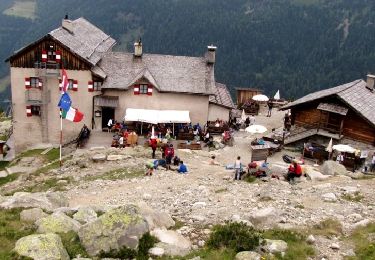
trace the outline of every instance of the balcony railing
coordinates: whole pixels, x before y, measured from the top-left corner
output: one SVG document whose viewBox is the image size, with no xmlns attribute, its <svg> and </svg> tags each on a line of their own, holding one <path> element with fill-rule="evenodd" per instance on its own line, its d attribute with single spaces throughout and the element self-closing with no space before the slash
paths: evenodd
<svg viewBox="0 0 375 260">
<path fill-rule="evenodd" d="M 35 62 L 34 67 L 36 69 L 37 69 L 40 76 L 58 76 L 60 73 L 60 65 L 59 63 L 49 62 Z"/>
</svg>

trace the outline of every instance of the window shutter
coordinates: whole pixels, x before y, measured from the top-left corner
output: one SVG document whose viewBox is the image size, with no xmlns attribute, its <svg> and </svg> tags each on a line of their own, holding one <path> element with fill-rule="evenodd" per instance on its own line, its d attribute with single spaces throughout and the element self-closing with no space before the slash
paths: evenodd
<svg viewBox="0 0 375 260">
<path fill-rule="evenodd" d="M 43 88 L 43 82 L 41 78 L 39 78 L 38 81 L 38 88 L 41 89 Z"/>
<path fill-rule="evenodd" d="M 88 92 L 93 92 L 94 90 L 93 85 L 93 81 L 88 81 Z"/>
<path fill-rule="evenodd" d="M 139 95 L 140 93 L 140 86 L 138 85 L 134 85 L 134 95 Z"/>
<path fill-rule="evenodd" d="M 31 87 L 31 83 L 30 78 L 25 78 L 25 87 L 26 89 L 30 89 Z"/>
<path fill-rule="evenodd" d="M 47 62 L 47 51 L 46 50 L 42 50 L 42 62 Z"/>
<path fill-rule="evenodd" d="M 56 62 L 60 63 L 61 61 L 61 51 L 56 51 L 56 57 L 55 55 L 56 59 Z"/>
<path fill-rule="evenodd" d="M 31 117 L 32 116 L 31 107 L 32 106 L 26 106 L 26 113 L 27 117 Z"/>
<path fill-rule="evenodd" d="M 59 91 L 62 91 L 62 81 L 63 80 L 59 79 Z"/>
<path fill-rule="evenodd" d="M 73 86 L 72 90 L 74 91 L 78 91 L 78 81 L 77 80 L 73 80 Z"/>
<path fill-rule="evenodd" d="M 153 86 L 149 85 L 148 86 L 147 91 L 147 95 L 151 96 L 153 93 Z"/>
</svg>

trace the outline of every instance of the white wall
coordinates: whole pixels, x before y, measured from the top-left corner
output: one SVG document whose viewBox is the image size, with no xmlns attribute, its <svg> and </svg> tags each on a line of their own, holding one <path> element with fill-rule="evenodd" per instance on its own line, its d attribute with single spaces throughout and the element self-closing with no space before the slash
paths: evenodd
<svg viewBox="0 0 375 260">
<path fill-rule="evenodd" d="M 210 121 L 214 121 L 217 119 L 223 120 L 225 121 L 229 121 L 229 117 L 230 109 L 210 103 L 209 105 L 208 116 L 208 120 Z"/>
</svg>

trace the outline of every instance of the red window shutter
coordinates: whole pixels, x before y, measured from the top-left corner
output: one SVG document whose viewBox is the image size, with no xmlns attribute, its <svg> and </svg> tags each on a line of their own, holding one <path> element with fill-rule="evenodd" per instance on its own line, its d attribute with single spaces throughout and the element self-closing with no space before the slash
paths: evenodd
<svg viewBox="0 0 375 260">
<path fill-rule="evenodd" d="M 61 51 L 56 51 L 55 55 L 56 53 L 56 62 L 60 63 L 61 61 Z"/>
<path fill-rule="evenodd" d="M 74 91 L 78 91 L 78 81 L 77 80 L 73 80 L 73 86 L 72 90 Z"/>
<path fill-rule="evenodd" d="M 94 90 L 93 85 L 93 81 L 88 81 L 88 92 L 93 92 Z"/>
<path fill-rule="evenodd" d="M 48 59 L 47 55 L 47 51 L 46 50 L 42 50 L 42 62 L 47 62 L 47 57 Z"/>
<path fill-rule="evenodd" d="M 62 91 L 62 81 L 63 80 L 59 79 L 59 91 Z"/>
<path fill-rule="evenodd" d="M 31 107 L 32 106 L 26 106 L 26 113 L 27 117 L 31 117 L 32 116 Z"/>
<path fill-rule="evenodd" d="M 26 89 L 30 89 L 31 87 L 31 79 L 29 78 L 25 78 L 25 87 Z"/>
<path fill-rule="evenodd" d="M 150 95 L 150 97 L 153 93 L 153 86 L 149 85 L 148 86 L 147 91 L 147 95 Z"/>
<path fill-rule="evenodd" d="M 42 89 L 43 87 L 43 82 L 41 78 L 39 78 L 38 81 L 39 81 L 38 86 L 39 89 Z"/>
<path fill-rule="evenodd" d="M 140 93 L 140 86 L 138 85 L 134 85 L 134 95 L 139 95 Z"/>
</svg>

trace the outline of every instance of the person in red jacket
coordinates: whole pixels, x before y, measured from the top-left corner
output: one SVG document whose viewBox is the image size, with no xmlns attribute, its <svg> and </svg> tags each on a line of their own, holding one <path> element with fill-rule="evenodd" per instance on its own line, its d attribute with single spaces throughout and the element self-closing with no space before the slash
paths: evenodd
<svg viewBox="0 0 375 260">
<path fill-rule="evenodd" d="M 155 158 L 155 154 L 157 146 L 157 141 L 155 137 L 152 137 L 150 140 L 150 145 L 152 149 L 152 156 L 153 160 Z"/>
<path fill-rule="evenodd" d="M 289 166 L 288 173 L 286 177 L 286 179 L 288 182 L 293 181 L 295 177 L 301 177 L 302 175 L 302 169 L 301 167 L 296 160 L 293 160 L 292 164 Z"/>
</svg>

